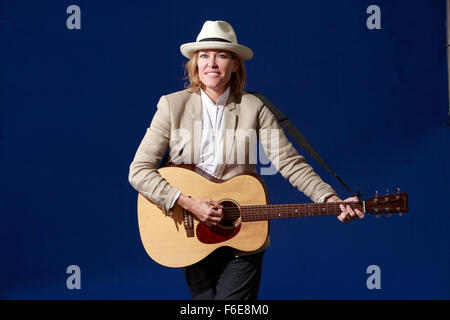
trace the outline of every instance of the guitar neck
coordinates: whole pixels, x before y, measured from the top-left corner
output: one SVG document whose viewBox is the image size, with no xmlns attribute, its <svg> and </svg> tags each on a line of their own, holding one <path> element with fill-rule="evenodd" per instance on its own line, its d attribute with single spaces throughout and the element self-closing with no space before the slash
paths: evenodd
<svg viewBox="0 0 450 320">
<path fill-rule="evenodd" d="M 241 206 L 241 217 L 242 221 L 256 221 L 276 219 L 287 218 L 307 217 L 312 216 L 319 216 L 336 215 L 341 212 L 340 206 L 341 202 L 332 202 L 328 203 L 295 204 L 254 205 Z M 350 205 L 351 208 L 360 210 L 364 212 L 364 203 L 346 203 L 346 205 Z"/>
</svg>

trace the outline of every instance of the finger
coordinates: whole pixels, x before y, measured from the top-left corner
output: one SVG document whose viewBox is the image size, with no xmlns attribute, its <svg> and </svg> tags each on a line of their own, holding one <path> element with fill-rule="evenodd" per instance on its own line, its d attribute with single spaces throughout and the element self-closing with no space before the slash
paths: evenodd
<svg viewBox="0 0 450 320">
<path fill-rule="evenodd" d="M 223 215 L 220 211 L 220 213 L 217 211 L 213 209 L 210 209 L 208 216 L 208 220 L 212 223 L 217 224 L 222 220 L 223 216 Z"/>
<path fill-rule="evenodd" d="M 355 211 L 350 207 L 352 206 L 347 205 L 346 208 L 348 213 L 351 218 L 354 218 L 356 215 Z"/>
<path fill-rule="evenodd" d="M 213 208 L 210 208 L 220 216 L 222 217 L 223 215 L 223 211 L 222 208 L 224 207 L 219 204 L 218 208 L 217 206 Z"/>
<path fill-rule="evenodd" d="M 223 216 L 222 209 L 219 209 L 209 208 L 208 215 L 212 217 L 221 217 Z"/>
<path fill-rule="evenodd" d="M 210 201 L 210 203 L 208 204 L 212 205 L 216 208 L 220 208 L 220 209 L 224 207 L 217 202 L 211 199 L 209 199 Z"/>
<path fill-rule="evenodd" d="M 345 219 L 347 215 L 345 212 L 342 212 L 337 216 L 338 218 L 341 222 L 345 222 Z"/>
<path fill-rule="evenodd" d="M 343 212 L 342 214 L 338 216 L 338 218 L 341 222 L 346 223 L 348 223 L 350 220 L 348 216 L 346 216 Z"/>
<path fill-rule="evenodd" d="M 342 218 L 342 214 L 341 214 L 337 216 L 338 220 L 344 223 L 345 223 L 345 221 L 343 217 Z"/>
<path fill-rule="evenodd" d="M 211 213 L 209 212 L 215 211 L 213 212 L 218 212 L 218 210 L 216 210 L 216 205 L 214 205 L 218 203 L 211 199 L 205 199 L 204 202 L 206 206 L 205 205 L 204 210 L 206 210 L 208 215 Z M 221 207 L 223 206 L 218 205 Z"/>
<path fill-rule="evenodd" d="M 342 204 L 341 207 L 343 218 L 344 222 L 348 222 L 352 220 L 354 215 L 355 215 L 354 211 L 352 209 L 349 205 L 346 205 Z"/>
<path fill-rule="evenodd" d="M 215 226 L 219 224 L 221 222 L 216 219 L 218 218 L 210 218 L 208 221 L 208 222 L 211 226 Z"/>
<path fill-rule="evenodd" d="M 358 216 L 358 217 L 362 219 L 363 217 L 364 219 L 364 215 L 365 216 L 363 212 L 357 209 L 355 209 L 356 213 Z"/>
<path fill-rule="evenodd" d="M 344 219 L 347 215 L 348 215 L 346 207 L 344 204 L 340 204 L 339 206 L 341 210 L 341 214 Z"/>
<path fill-rule="evenodd" d="M 359 201 L 358 197 L 354 196 L 355 197 L 350 197 L 344 200 L 344 202 L 359 202 Z"/>
<path fill-rule="evenodd" d="M 214 226 L 215 226 L 220 222 L 221 218 L 216 216 L 210 215 L 212 214 L 207 214 L 203 222 L 209 226 L 209 227 Z"/>
</svg>

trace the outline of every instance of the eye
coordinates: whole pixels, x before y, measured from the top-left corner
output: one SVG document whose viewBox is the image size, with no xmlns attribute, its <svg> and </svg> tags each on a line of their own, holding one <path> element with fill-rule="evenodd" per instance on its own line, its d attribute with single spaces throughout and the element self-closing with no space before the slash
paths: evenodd
<svg viewBox="0 0 450 320">
<path fill-rule="evenodd" d="M 199 56 L 201 58 L 206 58 L 209 56 L 205 53 L 200 53 Z"/>
</svg>

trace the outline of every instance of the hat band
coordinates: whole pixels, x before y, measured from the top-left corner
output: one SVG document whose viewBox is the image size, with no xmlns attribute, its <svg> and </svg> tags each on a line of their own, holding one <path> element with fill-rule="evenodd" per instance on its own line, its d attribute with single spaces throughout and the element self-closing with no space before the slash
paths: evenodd
<svg viewBox="0 0 450 320">
<path fill-rule="evenodd" d="M 208 41 L 213 41 L 226 42 L 230 43 L 232 42 L 225 39 L 219 38 L 205 38 L 200 40 L 197 42 Z"/>
</svg>

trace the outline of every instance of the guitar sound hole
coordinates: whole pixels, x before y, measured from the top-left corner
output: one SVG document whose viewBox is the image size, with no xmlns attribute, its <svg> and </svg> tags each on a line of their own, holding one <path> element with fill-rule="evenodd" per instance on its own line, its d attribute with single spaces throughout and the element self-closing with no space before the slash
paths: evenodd
<svg viewBox="0 0 450 320">
<path fill-rule="evenodd" d="M 222 211 L 224 215 L 219 225 L 220 226 L 227 228 L 236 228 L 240 223 L 240 210 L 238 206 L 233 202 L 228 200 L 225 200 L 219 203 L 223 206 L 223 207 Z"/>
</svg>

